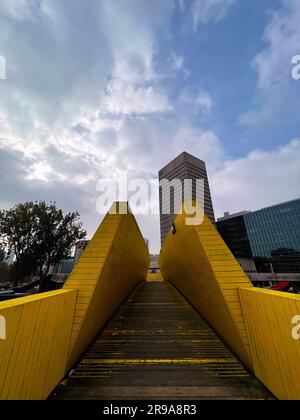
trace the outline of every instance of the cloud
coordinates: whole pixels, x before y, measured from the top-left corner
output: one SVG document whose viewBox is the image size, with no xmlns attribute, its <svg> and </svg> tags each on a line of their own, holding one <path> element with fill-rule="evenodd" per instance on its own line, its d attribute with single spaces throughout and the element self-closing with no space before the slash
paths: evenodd
<svg viewBox="0 0 300 420">
<path fill-rule="evenodd" d="M 214 104 L 211 96 L 208 92 L 204 91 L 201 91 L 196 98 L 196 104 L 200 106 L 200 107 L 204 109 L 209 113 L 211 110 Z"/>
<path fill-rule="evenodd" d="M 0 15 L 2 15 L 20 21 L 29 19 L 30 20 L 31 20 L 33 16 L 32 15 L 33 6 L 37 4 L 37 0 L 12 0 L 8 2 L 4 2 L 1 5 Z"/>
<path fill-rule="evenodd" d="M 299 21 L 300 19 L 300 4 L 298 0 L 282 0 L 282 8 L 273 13 L 272 18 L 265 31 L 264 40 L 269 46 L 256 56 L 252 63 L 258 74 L 258 87 L 262 89 L 268 89 L 273 86 L 280 85 L 291 79 L 291 61 L 293 56 L 299 53 L 300 29 Z"/>
<path fill-rule="evenodd" d="M 197 90 L 199 91 L 194 92 L 189 89 L 184 89 L 180 94 L 177 100 L 178 105 L 183 108 L 187 105 L 192 106 L 193 111 L 195 114 L 200 113 L 205 114 L 209 114 L 212 110 L 214 103 L 213 99 L 209 92 L 201 89 Z"/>
<path fill-rule="evenodd" d="M 119 1 L 102 0 L 90 0 L 89 7 L 83 7 L 81 0 L 73 0 L 71 8 L 68 1 L 54 0 L 29 0 L 13 1 L 1 6 L 0 23 L 4 33 L 0 40 L 0 48 L 7 60 L 7 80 L 1 84 L 0 121 L 0 147 L 17 151 L 41 161 L 34 163 L 31 169 L 31 177 L 49 177 L 54 161 L 41 176 L 41 168 L 48 158 L 49 146 L 55 148 L 65 155 L 65 161 L 80 160 L 99 171 L 109 160 L 108 155 L 119 145 L 118 119 L 121 115 L 163 113 L 172 108 L 165 93 L 159 84 L 159 77 L 154 70 L 155 50 L 157 31 L 162 35 L 167 29 L 170 16 L 174 7 L 173 1 L 167 0 L 162 3 L 156 0 L 150 3 L 130 0 L 130 6 Z M 54 169 L 63 178 L 64 167 Z M 113 121 L 105 113 L 116 114 Z"/>
<path fill-rule="evenodd" d="M 163 113 L 172 110 L 172 106 L 164 92 L 152 86 L 148 86 L 144 83 L 140 85 L 136 85 L 133 83 L 126 83 L 117 79 L 112 79 L 108 85 L 106 91 L 106 95 L 103 101 L 103 112 L 107 112 L 112 114 L 123 115 L 127 116 L 132 114 L 137 115 L 156 113 Z"/>
<path fill-rule="evenodd" d="M 212 21 L 216 23 L 224 19 L 227 15 L 229 9 L 233 4 L 236 0 L 194 0 L 193 7 L 193 24 L 195 31 L 200 24 L 206 24 Z"/>
<path fill-rule="evenodd" d="M 72 2 L 72 7 L 67 7 L 68 2 L 63 2 L 56 0 L 31 1 L 20 3 L 28 6 L 26 11 L 32 19 L 20 20 L 20 13 L 9 16 L 0 15 L 0 24 L 4 34 L 0 41 L 0 50 L 6 58 L 7 66 L 7 80 L 1 86 L 1 95 L 0 112 L 4 113 L 18 134 L 28 133 L 29 129 L 35 132 L 37 127 L 51 127 L 67 125 L 85 111 L 94 109 L 101 100 L 106 82 L 114 62 L 111 50 L 109 49 L 107 36 L 103 31 L 99 22 L 100 10 L 95 1 L 91 0 L 90 7 L 79 7 L 81 2 L 76 1 Z M 84 29 L 84 33 L 77 29 Z"/>
<path fill-rule="evenodd" d="M 216 213 L 220 218 L 224 211 L 237 212 L 244 210 L 253 210 L 293 199 L 299 197 L 300 169 L 300 139 L 294 139 L 288 144 L 272 151 L 257 150 L 250 153 L 244 158 L 232 160 L 225 160 L 223 169 L 219 170 L 212 174 L 211 179 L 211 187 Z"/>
<path fill-rule="evenodd" d="M 212 127 L 203 128 L 216 101 L 203 86 L 186 85 L 192 82 L 184 57 L 175 53 L 177 45 L 172 44 L 170 32 L 176 2 L 169 0 L 140 1 L 89 0 L 89 6 L 84 8 L 81 0 L 12 0 L 1 4 L 0 15 L 1 36 L 0 41 L 0 53 L 5 56 L 7 63 L 7 79 L 0 84 L 0 166 L 1 188 L 0 207 L 4 208 L 25 200 L 53 200 L 66 211 L 78 209 L 90 236 L 94 232 L 102 217 L 96 213 L 97 181 L 101 178 L 117 178 L 122 171 L 128 171 L 130 177 L 141 176 L 147 179 L 157 176 L 158 170 L 184 149 L 206 161 L 212 185 L 212 192 L 217 211 L 238 210 L 252 202 L 271 204 L 272 200 L 291 199 L 299 182 L 299 140 L 272 152 L 256 151 L 242 159 L 228 160 L 221 138 Z M 195 28 L 202 23 L 217 22 L 225 17 L 233 1 L 193 1 Z M 157 216 L 139 218 L 144 235 L 150 237 L 152 250 L 159 250 L 159 225 Z M 258 60 L 257 68 L 262 75 L 260 89 L 267 90 L 274 82 L 267 83 L 271 76 Z M 165 65 L 173 72 L 162 73 L 161 57 L 166 57 L 166 51 L 172 51 Z M 275 181 L 281 186 L 271 191 L 271 170 L 278 167 Z M 177 5 L 186 17 L 187 3 L 179 1 Z M 176 73 L 183 76 L 185 84 L 177 85 Z M 264 195 L 262 185 L 269 191 Z M 272 116 L 266 111 L 266 120 Z"/>
<path fill-rule="evenodd" d="M 11 124 L 20 134 L 29 129 L 35 130 L 37 126 L 67 126 L 85 113 L 91 113 L 100 107 L 107 88 L 108 81 L 113 77 L 118 88 L 130 96 L 134 88 L 138 89 L 137 94 L 139 98 L 144 95 L 151 103 L 151 110 L 156 99 L 162 108 L 162 91 L 155 96 L 155 87 L 151 84 L 155 78 L 153 61 L 155 53 L 156 33 L 159 29 L 162 37 L 174 5 L 172 1 L 166 0 L 160 8 L 157 1 L 151 2 L 151 6 L 145 2 L 131 1 L 132 10 L 121 2 L 91 0 L 88 7 L 83 7 L 82 2 L 78 0 L 72 1 L 72 7 L 68 7 L 68 2 L 57 0 L 25 0 L 20 3 L 14 1 L 0 16 L 0 24 L 4 34 L 0 41 L 0 50 L 7 60 L 7 82 L 1 85 L 1 97 L 0 112 L 5 113 Z M 151 89 L 144 88 L 144 83 L 149 83 Z M 23 22 L 27 14 L 32 18 Z M 146 25 L 145 14 L 148 10 Z"/>
<path fill-rule="evenodd" d="M 251 126 L 270 126 L 279 125 L 299 118 L 298 108 L 300 91 L 300 84 L 293 80 L 291 74 L 293 67 L 291 63 L 293 56 L 300 53 L 300 2 L 297 0 L 282 0 L 280 9 L 276 10 L 272 15 L 270 21 L 266 27 L 263 40 L 267 45 L 265 49 L 255 56 L 252 64 L 253 68 L 257 73 L 258 78 L 257 83 L 257 91 L 254 101 L 255 106 L 250 110 L 242 114 L 240 118 L 240 123 Z"/>
<path fill-rule="evenodd" d="M 63 209 L 78 209 L 90 234 L 94 231 L 101 217 L 96 214 L 96 185 L 99 178 L 116 177 L 123 170 L 149 177 L 157 174 L 159 168 L 184 147 L 190 150 L 202 144 L 204 150 L 218 150 L 220 145 L 212 133 L 194 129 L 174 109 L 164 89 L 164 76 L 158 73 L 156 60 L 158 36 L 160 41 L 169 36 L 168 29 L 175 3 L 169 0 L 148 2 L 130 1 L 130 7 L 119 1 L 91 1 L 85 9 L 79 0 L 72 1 L 72 7 L 68 7 L 68 2 L 57 0 L 11 2 L 9 7 L 1 9 L 0 26 L 5 29 L 0 41 L 0 51 L 5 55 L 8 64 L 7 79 L 1 86 L 0 119 L 0 156 L 9 163 L 10 172 L 3 164 L 1 208 L 29 199 L 55 200 Z M 154 222 L 151 218 L 143 222 L 142 227 L 149 230 L 147 223 Z M 158 238 L 153 239 L 154 247 L 158 247 Z"/>
<path fill-rule="evenodd" d="M 182 72 L 184 76 L 185 79 L 189 78 L 191 74 L 190 70 L 189 69 L 185 67 L 185 60 L 183 56 L 176 55 L 174 51 L 171 51 L 171 53 L 168 59 L 168 61 L 170 64 L 171 69 L 176 72 Z"/>
<path fill-rule="evenodd" d="M 186 5 L 185 0 L 176 0 L 177 2 L 178 7 L 181 12 L 183 12 L 185 9 Z"/>
</svg>

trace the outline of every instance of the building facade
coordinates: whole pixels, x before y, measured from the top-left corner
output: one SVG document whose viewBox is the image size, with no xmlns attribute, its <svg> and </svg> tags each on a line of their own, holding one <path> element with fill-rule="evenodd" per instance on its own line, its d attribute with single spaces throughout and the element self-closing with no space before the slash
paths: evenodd
<svg viewBox="0 0 300 420">
<path fill-rule="evenodd" d="M 204 210 L 205 212 L 212 222 L 215 222 L 214 212 L 211 197 L 207 172 L 205 162 L 185 152 L 183 152 L 159 171 L 159 178 L 160 184 L 164 179 L 170 182 L 177 180 L 181 181 L 182 184 L 185 180 L 192 180 L 192 187 L 191 196 L 193 200 L 197 200 L 201 206 L 202 205 L 201 201 L 201 194 L 197 194 L 196 184 L 196 180 L 204 180 Z M 162 245 L 170 229 L 178 211 L 176 213 L 176 203 L 178 198 L 183 202 L 184 196 L 184 191 L 176 192 L 182 196 L 177 198 L 173 188 L 170 189 L 170 213 L 164 213 L 162 204 L 163 200 L 163 188 L 160 187 L 159 198 L 160 196 L 160 217 L 161 239 L 161 243 Z"/>
<path fill-rule="evenodd" d="M 250 242 L 245 223 L 244 217 L 247 212 L 242 212 L 237 214 L 231 215 L 227 214 L 222 218 L 218 219 L 217 223 L 217 227 L 219 232 L 226 243 L 236 258 L 241 259 L 247 259 L 252 258 L 252 254 Z"/>
<path fill-rule="evenodd" d="M 258 272 L 293 273 L 300 273 L 300 199 L 295 200 L 273 206 L 252 212 L 246 212 L 236 215 L 229 215 L 217 220 L 217 227 L 219 232 L 236 258 L 253 258 Z"/>
<path fill-rule="evenodd" d="M 82 241 L 78 241 L 75 246 L 74 262 L 75 266 L 76 264 L 80 258 L 85 249 L 89 242 L 88 240 L 80 240 Z"/>
</svg>

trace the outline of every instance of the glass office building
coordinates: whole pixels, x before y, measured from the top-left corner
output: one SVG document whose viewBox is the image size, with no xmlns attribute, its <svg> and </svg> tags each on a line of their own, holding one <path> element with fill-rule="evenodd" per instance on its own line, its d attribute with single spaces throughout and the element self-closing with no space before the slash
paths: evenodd
<svg viewBox="0 0 300 420">
<path fill-rule="evenodd" d="M 300 273 L 300 199 L 292 201 L 269 207 L 258 211 L 250 212 L 246 212 L 242 215 L 232 215 L 219 219 L 217 223 L 218 230 L 236 258 L 240 258 L 241 246 L 241 242 L 243 245 L 243 258 L 253 258 L 258 266 L 258 271 L 260 271 L 259 267 L 265 265 L 275 272 L 288 273 Z M 243 226 L 243 228 L 237 232 L 237 226 Z"/>
<path fill-rule="evenodd" d="M 246 227 L 249 238 L 253 256 L 258 256 L 270 258 L 273 252 L 282 249 L 288 249 L 300 252 L 300 199 L 266 208 L 261 210 L 246 214 L 244 217 Z"/>
<path fill-rule="evenodd" d="M 223 218 L 218 220 L 217 225 L 218 230 L 220 234 L 236 258 L 241 259 L 247 259 L 252 258 L 252 253 L 249 239 L 245 223 L 244 216 L 247 212 L 242 212 L 241 214 L 231 215 L 226 216 Z"/>
</svg>

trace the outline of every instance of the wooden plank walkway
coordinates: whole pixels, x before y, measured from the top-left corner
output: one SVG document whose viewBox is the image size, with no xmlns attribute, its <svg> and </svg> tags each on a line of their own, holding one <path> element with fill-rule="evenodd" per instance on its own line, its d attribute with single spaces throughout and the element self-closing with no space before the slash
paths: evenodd
<svg viewBox="0 0 300 420">
<path fill-rule="evenodd" d="M 120 308 L 106 328 L 98 337 L 66 380 L 62 382 L 51 397 L 51 399 L 205 399 L 267 399 L 274 398 L 243 366 L 234 356 L 228 348 L 175 288 L 168 282 L 146 282 L 139 285 L 130 297 Z"/>
</svg>

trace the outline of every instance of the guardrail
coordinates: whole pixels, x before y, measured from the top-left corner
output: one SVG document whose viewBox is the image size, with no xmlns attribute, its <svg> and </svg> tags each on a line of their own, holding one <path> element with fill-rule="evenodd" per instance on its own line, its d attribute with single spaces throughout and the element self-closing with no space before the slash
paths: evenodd
<svg viewBox="0 0 300 420">
<path fill-rule="evenodd" d="M 70 354 L 67 368 L 71 368 L 123 301 L 131 292 L 139 282 L 146 280 L 150 259 L 147 247 L 134 217 L 128 208 L 128 214 L 108 214 L 103 221 L 70 275 L 64 287 L 65 290 L 72 289 L 78 289 L 78 294 L 70 344 Z"/>
<path fill-rule="evenodd" d="M 107 215 L 80 259 L 62 290 L 12 300 L 0 303 L 0 328 L 5 323 L 5 340 L 0 333 L 0 399 L 45 399 L 86 349 L 122 302 L 139 282 L 146 279 L 150 259 L 146 245 L 132 214 L 129 212 L 125 215 Z"/>
<path fill-rule="evenodd" d="M 280 399 L 300 399 L 300 296 L 281 292 L 259 289 L 240 289 L 241 300 L 249 338 L 255 375 Z M 298 318 L 298 325 L 296 321 Z"/>
<path fill-rule="evenodd" d="M 168 234 L 159 259 L 161 271 L 165 279 L 172 282 L 219 334 L 235 353 L 248 367 L 269 389 L 278 399 L 300 399 L 300 296 L 292 294 L 255 288 L 233 256 L 214 226 L 205 215 L 204 223 L 198 226 L 185 226 L 185 212 L 176 218 L 172 231 Z"/>
<path fill-rule="evenodd" d="M 186 215 L 184 210 L 176 219 L 174 223 L 174 229 L 170 231 L 166 239 L 159 258 L 159 263 L 164 279 L 173 283 L 176 287 L 192 304 L 244 363 L 247 367 L 252 368 L 252 362 L 249 343 L 239 295 L 239 287 L 253 287 L 250 281 L 218 233 L 215 227 L 205 214 L 203 223 L 197 226 L 185 225 Z"/>
<path fill-rule="evenodd" d="M 45 399 L 65 374 L 67 358 L 76 298 L 76 290 L 65 291 L 57 291 L 8 301 L 0 304 L 0 315 L 5 321 L 6 332 L 4 338 L 0 339 L 0 400 L 13 399 Z"/>
</svg>

